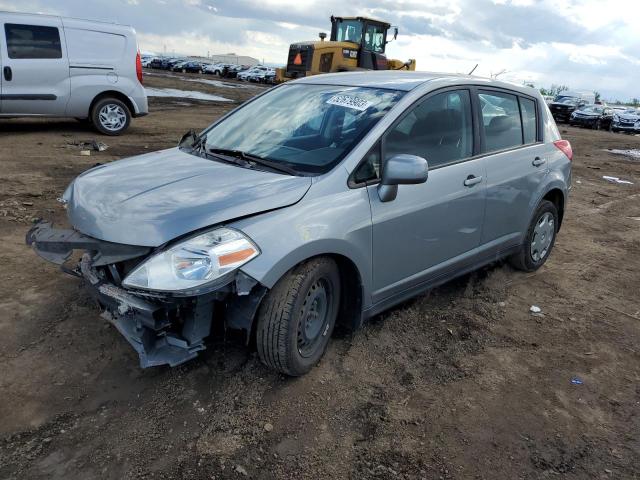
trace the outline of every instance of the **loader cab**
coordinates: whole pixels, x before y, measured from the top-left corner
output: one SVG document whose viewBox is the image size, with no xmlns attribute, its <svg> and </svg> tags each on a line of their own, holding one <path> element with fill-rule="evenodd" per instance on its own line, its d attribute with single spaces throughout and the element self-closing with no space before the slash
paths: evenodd
<svg viewBox="0 0 640 480">
<path fill-rule="evenodd" d="M 385 54 L 385 50 L 387 42 L 387 33 L 391 25 L 388 23 L 363 17 L 337 17 L 331 16 L 332 28 L 330 41 L 353 43 L 355 48 L 353 50 L 347 49 L 343 49 L 343 55 L 350 55 L 352 59 L 357 55 L 358 63 L 358 67 L 375 70 L 382 69 L 387 69 L 387 60 Z"/>
</svg>

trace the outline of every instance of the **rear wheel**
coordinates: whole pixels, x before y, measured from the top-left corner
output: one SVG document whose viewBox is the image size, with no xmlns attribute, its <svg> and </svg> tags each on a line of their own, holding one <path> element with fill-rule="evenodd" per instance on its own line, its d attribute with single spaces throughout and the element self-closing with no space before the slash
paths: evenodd
<svg viewBox="0 0 640 480">
<path fill-rule="evenodd" d="M 91 114 L 91 120 L 96 129 L 101 133 L 112 136 L 121 134 L 128 128 L 131 118 L 131 112 L 124 102 L 114 98 L 107 97 L 100 100 L 93 107 Z"/>
<path fill-rule="evenodd" d="M 265 297 L 259 309 L 256 336 L 258 354 L 264 364 L 282 373 L 292 376 L 300 376 L 311 370 L 323 356 L 334 328 L 339 306 L 340 292 L 340 279 L 337 265 L 332 259 L 320 257 L 306 262 L 296 267 L 284 276 Z"/>
<path fill-rule="evenodd" d="M 538 207 L 534 215 L 523 244 L 520 248 L 519 252 L 510 257 L 509 261 L 517 269 L 529 272 L 539 269 L 546 261 L 549 256 L 554 245 L 558 226 L 558 212 L 556 206 L 551 202 L 547 200 L 543 200 Z"/>
</svg>

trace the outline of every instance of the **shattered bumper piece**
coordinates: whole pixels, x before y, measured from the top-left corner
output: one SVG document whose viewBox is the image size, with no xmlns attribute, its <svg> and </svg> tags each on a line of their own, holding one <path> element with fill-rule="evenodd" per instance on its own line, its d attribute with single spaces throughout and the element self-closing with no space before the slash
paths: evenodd
<svg viewBox="0 0 640 480">
<path fill-rule="evenodd" d="M 74 230 L 54 229 L 50 223 L 40 222 L 32 227 L 27 234 L 26 241 L 39 255 L 47 260 L 60 265 L 64 271 L 85 280 L 89 292 L 103 310 L 102 317 L 116 327 L 138 354 L 141 368 L 163 365 L 177 366 L 197 356 L 199 352 L 205 349 L 205 339 L 209 336 L 215 312 L 224 314 L 226 325 L 231 328 L 245 331 L 247 343 L 249 339 L 253 319 L 260 303 L 266 292 L 266 288 L 239 271 L 231 281 L 216 290 L 200 296 L 186 297 L 131 291 L 120 286 L 117 263 L 144 257 L 151 252 L 151 248 L 117 244 L 94 239 Z M 64 263 L 69 260 L 74 250 L 84 251 L 80 261 L 74 269 L 65 268 Z"/>
</svg>

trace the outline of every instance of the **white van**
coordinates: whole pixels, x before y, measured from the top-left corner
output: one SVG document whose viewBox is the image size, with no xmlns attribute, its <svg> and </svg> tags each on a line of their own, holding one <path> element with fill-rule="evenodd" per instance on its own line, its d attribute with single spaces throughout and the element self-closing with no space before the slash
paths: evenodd
<svg viewBox="0 0 640 480">
<path fill-rule="evenodd" d="M 137 46 L 135 31 L 132 27 L 106 23 L 44 15 L 0 12 L 0 65 L 2 72 L 0 76 L 0 117 L 44 116 L 59 117 L 74 117 L 79 120 L 91 122 L 98 131 L 107 135 L 118 135 L 128 128 L 131 118 L 146 115 L 149 110 L 145 91 L 142 85 L 142 67 Z"/>
</svg>

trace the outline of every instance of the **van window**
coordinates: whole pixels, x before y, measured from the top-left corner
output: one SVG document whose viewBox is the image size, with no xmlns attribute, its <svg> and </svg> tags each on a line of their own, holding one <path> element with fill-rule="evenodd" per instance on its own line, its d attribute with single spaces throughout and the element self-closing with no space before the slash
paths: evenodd
<svg viewBox="0 0 640 480">
<path fill-rule="evenodd" d="M 467 90 L 460 90 L 441 93 L 428 98 L 416 107 L 387 134 L 385 142 L 385 160 L 397 154 L 411 154 L 425 158 L 428 162 L 431 169 L 442 165 L 459 161 L 472 156 L 473 148 L 473 134 L 470 95 Z"/>
<path fill-rule="evenodd" d="M 522 125 L 517 96 L 509 94 L 494 92 L 488 93 L 479 93 L 480 102 L 482 111 L 484 132 L 485 136 L 485 151 L 489 152 L 507 149 L 522 145 L 523 141 Z"/>
<path fill-rule="evenodd" d="M 113 65 L 120 61 L 123 57 L 126 51 L 126 37 L 122 35 L 116 34 L 72 28 L 65 28 L 65 33 L 69 63 L 74 64 Z M 133 63 L 133 59 L 129 60 Z"/>
<path fill-rule="evenodd" d="M 535 102 L 530 99 L 520 97 L 520 103 L 522 119 L 524 140 L 524 144 L 529 144 L 537 142 L 537 120 Z"/>
<path fill-rule="evenodd" d="M 59 31 L 56 27 L 13 24 L 5 24 L 6 41 L 9 59 L 53 59 L 62 58 L 62 54 Z"/>
</svg>

